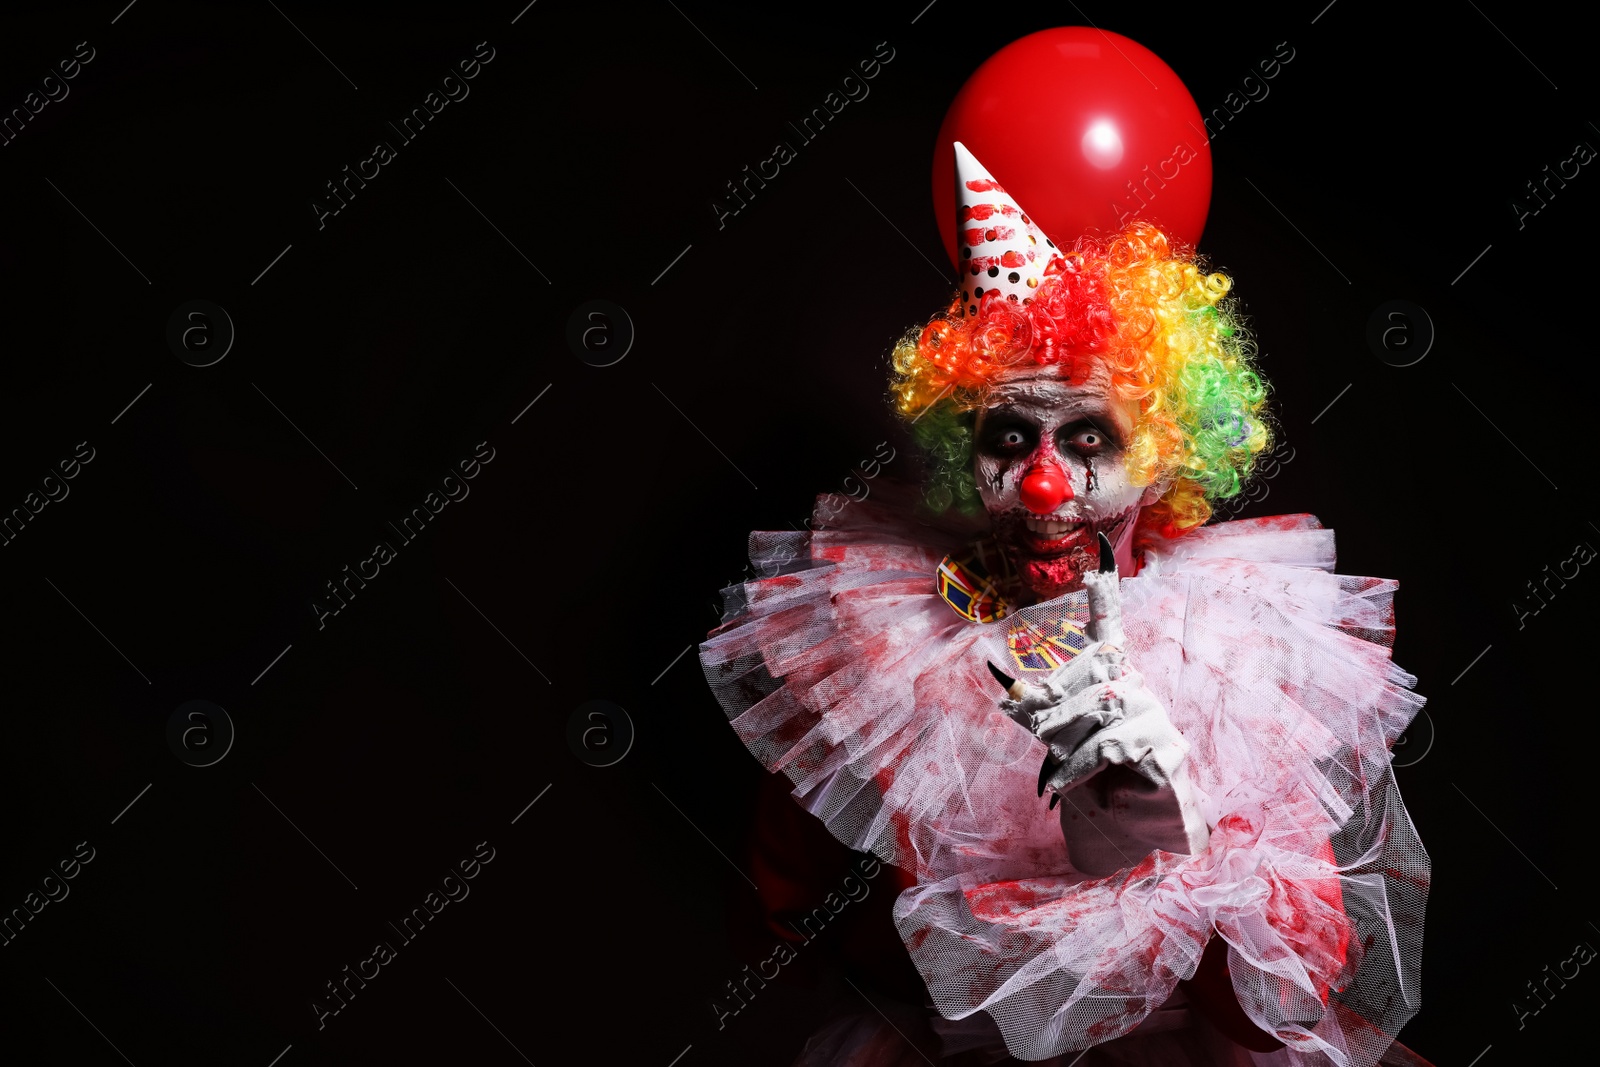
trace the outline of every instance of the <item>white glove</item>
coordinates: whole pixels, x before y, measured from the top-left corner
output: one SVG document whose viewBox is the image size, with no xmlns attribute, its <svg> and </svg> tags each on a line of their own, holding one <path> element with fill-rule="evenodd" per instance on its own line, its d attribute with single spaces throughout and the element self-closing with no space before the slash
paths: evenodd
<svg viewBox="0 0 1600 1067">
<path fill-rule="evenodd" d="M 1204 849 L 1210 836 L 1187 770 L 1188 743 L 1172 724 L 1160 700 L 1145 685 L 1142 675 L 1125 662 L 1118 577 L 1109 544 L 1102 535 L 1101 570 L 1083 576 L 1091 619 L 1085 631 L 1092 641 L 1058 676 L 1041 684 L 1010 680 L 991 665 L 991 671 L 1009 688 L 1000 708 L 1046 743 L 1049 749 L 1040 772 L 1039 791 L 1052 790 L 1051 807 L 1063 799 L 1062 829 L 1072 866 L 1087 875 L 1102 876 L 1136 864 L 1153 849 L 1192 855 Z"/>
</svg>

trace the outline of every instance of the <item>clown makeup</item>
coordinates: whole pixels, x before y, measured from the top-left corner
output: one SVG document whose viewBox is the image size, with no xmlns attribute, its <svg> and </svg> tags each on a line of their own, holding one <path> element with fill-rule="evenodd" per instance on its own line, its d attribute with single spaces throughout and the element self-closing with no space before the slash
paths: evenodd
<svg viewBox="0 0 1600 1067">
<path fill-rule="evenodd" d="M 974 474 L 996 538 L 1031 592 L 1039 600 L 1050 599 L 1081 588 L 1083 573 L 1098 567 L 1098 534 L 1104 532 L 1117 548 L 1119 566 L 1126 574 L 1131 566 L 1131 533 L 1139 507 L 1160 497 L 1160 486 L 1140 487 L 1129 481 L 1124 455 L 1135 424 L 1137 405 L 1112 396 L 1110 372 L 1097 360 L 1083 360 L 1072 377 L 1056 365 L 1024 365 L 1003 376 L 992 389 L 975 425 Z"/>
</svg>

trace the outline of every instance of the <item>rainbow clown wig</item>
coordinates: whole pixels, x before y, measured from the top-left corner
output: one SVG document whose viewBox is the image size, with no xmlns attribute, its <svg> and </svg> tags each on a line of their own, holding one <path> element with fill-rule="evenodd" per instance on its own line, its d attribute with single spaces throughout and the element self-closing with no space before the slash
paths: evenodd
<svg viewBox="0 0 1600 1067">
<path fill-rule="evenodd" d="M 1083 237 L 1068 251 L 1059 250 L 963 147 L 957 144 L 959 242 L 963 255 L 962 288 L 945 311 L 903 337 L 892 352 L 891 400 L 932 462 L 926 502 L 937 511 L 975 512 L 982 506 L 973 473 L 973 429 L 990 387 L 1009 369 L 1026 361 L 1045 366 L 1095 358 L 1107 364 L 1115 395 L 1139 405 L 1127 458 L 1129 475 L 1137 486 L 1170 480 L 1170 487 L 1140 515 L 1139 530 L 1172 538 L 1202 525 L 1212 514 L 1212 502 L 1238 494 L 1256 459 L 1270 444 L 1266 384 L 1254 368 L 1255 346 L 1241 323 L 1228 276 L 1206 272 L 1204 260 L 1148 222 L 1133 221 L 1112 238 Z"/>
</svg>

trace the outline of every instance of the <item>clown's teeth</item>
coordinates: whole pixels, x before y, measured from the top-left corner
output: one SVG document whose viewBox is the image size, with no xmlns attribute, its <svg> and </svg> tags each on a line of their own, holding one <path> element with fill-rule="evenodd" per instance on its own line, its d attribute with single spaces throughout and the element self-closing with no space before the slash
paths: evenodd
<svg viewBox="0 0 1600 1067">
<path fill-rule="evenodd" d="M 1026 528 L 1031 531 L 1049 536 L 1056 537 L 1074 532 L 1082 526 L 1082 522 L 1069 522 L 1040 519 L 1030 517 L 1025 520 Z"/>
</svg>

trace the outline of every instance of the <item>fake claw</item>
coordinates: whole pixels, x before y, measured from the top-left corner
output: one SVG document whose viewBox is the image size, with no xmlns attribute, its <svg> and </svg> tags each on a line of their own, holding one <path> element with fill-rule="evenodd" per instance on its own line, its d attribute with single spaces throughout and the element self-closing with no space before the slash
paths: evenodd
<svg viewBox="0 0 1600 1067">
<path fill-rule="evenodd" d="M 1109 540 L 1102 531 L 1098 534 L 1099 546 L 1099 572 L 1114 572 L 1116 568 L 1114 550 Z"/>
<path fill-rule="evenodd" d="M 1026 690 L 1024 685 L 1021 681 L 1011 678 L 989 661 L 985 661 L 992 675 L 1006 690 L 1008 698 L 1015 701 L 1020 701 L 1023 697 Z"/>
<path fill-rule="evenodd" d="M 1060 802 L 1060 794 L 1052 793 L 1047 810 L 1053 811 L 1054 807 Z"/>
<path fill-rule="evenodd" d="M 1047 755 L 1042 763 L 1038 781 L 1038 796 L 1043 797 L 1046 785 L 1050 778 L 1061 769 L 1062 765 L 1051 756 Z"/>
<path fill-rule="evenodd" d="M 992 675 L 1008 692 L 1015 683 L 1015 680 L 1007 675 L 990 661 L 986 661 L 989 670 Z"/>
</svg>

